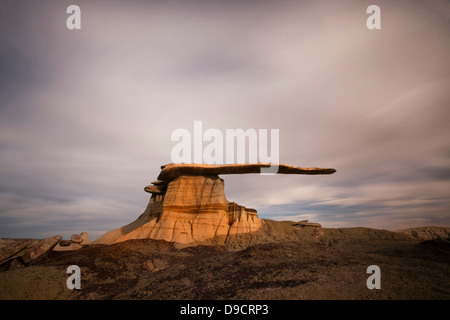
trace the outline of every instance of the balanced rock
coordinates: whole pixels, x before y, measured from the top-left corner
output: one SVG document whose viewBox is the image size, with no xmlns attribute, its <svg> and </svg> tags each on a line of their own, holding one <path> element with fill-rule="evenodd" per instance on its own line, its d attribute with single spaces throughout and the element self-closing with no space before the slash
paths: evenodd
<svg viewBox="0 0 450 320">
<path fill-rule="evenodd" d="M 270 167 L 271 164 L 258 163 L 258 164 L 217 165 L 195 164 L 172 164 L 163 166 L 157 180 L 143 190 L 152 194 L 146 210 L 133 222 L 123 227 L 108 232 L 95 241 L 97 243 L 110 244 L 133 239 L 141 239 L 146 238 L 169 241 L 179 244 L 188 245 L 204 243 L 224 243 L 229 236 L 257 231 L 261 228 L 262 224 L 255 209 L 247 208 L 227 200 L 224 193 L 224 180 L 220 178 L 218 174 L 236 174 L 259 173 L 262 168 Z M 334 173 L 335 169 L 309 168 L 302 168 L 284 165 L 280 165 L 277 173 L 286 174 L 329 174 Z"/>
<path fill-rule="evenodd" d="M 60 246 L 66 247 L 70 245 L 72 243 L 71 240 L 62 240 L 57 244 Z"/>
</svg>

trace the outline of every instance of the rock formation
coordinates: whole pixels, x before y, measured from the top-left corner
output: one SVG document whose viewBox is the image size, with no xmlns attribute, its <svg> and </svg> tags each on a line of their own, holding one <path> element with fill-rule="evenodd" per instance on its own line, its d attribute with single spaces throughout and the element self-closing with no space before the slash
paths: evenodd
<svg viewBox="0 0 450 320">
<path fill-rule="evenodd" d="M 158 177 L 159 182 L 169 182 L 179 176 L 184 175 L 210 175 L 233 174 L 238 174 L 261 173 L 261 168 L 268 168 L 272 165 L 269 163 L 257 163 L 253 164 L 232 164 L 216 165 L 194 164 L 172 164 L 161 166 L 161 171 Z M 308 175 L 331 174 L 337 171 L 335 169 L 327 168 L 304 168 L 281 164 L 279 164 L 277 174 L 304 174 Z"/>
<path fill-rule="evenodd" d="M 418 240 L 450 240 L 450 228 L 443 227 L 429 226 L 424 227 L 420 227 L 412 228 L 397 230 L 395 232 L 404 234 Z"/>
<path fill-rule="evenodd" d="M 14 240 L 0 249 L 0 270 L 9 270 L 29 265 L 39 260 L 43 257 L 54 247 L 55 247 L 62 237 L 58 235 L 58 236 L 51 237 L 40 240 L 27 239 L 21 240 Z"/>
<path fill-rule="evenodd" d="M 139 216 L 137 220 L 123 227 L 108 232 L 99 238 L 96 243 L 110 244 L 132 239 L 148 238 L 173 242 L 184 245 L 207 243 L 222 243 L 230 236 L 238 234 L 254 232 L 260 229 L 262 224 L 255 209 L 250 209 L 227 200 L 224 193 L 224 180 L 220 178 L 218 174 L 236 174 L 259 173 L 262 168 L 270 167 L 270 164 L 257 163 L 259 164 L 209 165 L 201 164 L 173 164 L 162 166 L 158 179 L 143 189 L 152 194 L 148 205 L 144 213 Z M 279 165 L 278 174 L 329 174 L 334 173 L 335 169 L 309 168 L 302 168 L 284 165 Z"/>
<path fill-rule="evenodd" d="M 81 244 L 82 240 L 80 236 L 75 234 L 73 235 L 72 235 L 70 239 L 71 243 Z"/>
<path fill-rule="evenodd" d="M 75 234 L 71 236 L 70 240 L 61 240 L 53 249 L 53 251 L 66 251 L 77 250 L 83 247 L 92 243 L 87 232 L 81 232 L 79 235 Z"/>
<path fill-rule="evenodd" d="M 309 220 L 304 220 L 297 222 L 291 225 L 293 226 L 296 227 L 311 227 L 320 228 L 321 226 L 321 224 L 317 223 L 312 223 L 307 221 Z"/>
</svg>

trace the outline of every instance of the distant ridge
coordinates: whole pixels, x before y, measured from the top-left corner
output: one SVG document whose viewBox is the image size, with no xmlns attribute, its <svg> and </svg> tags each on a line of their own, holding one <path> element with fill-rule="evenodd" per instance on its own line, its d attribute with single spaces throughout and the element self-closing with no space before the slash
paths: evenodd
<svg viewBox="0 0 450 320">
<path fill-rule="evenodd" d="M 396 230 L 393 232 L 401 233 L 409 236 L 415 239 L 420 240 L 450 240 L 450 227 L 425 226 L 421 227 L 418 227 Z"/>
</svg>

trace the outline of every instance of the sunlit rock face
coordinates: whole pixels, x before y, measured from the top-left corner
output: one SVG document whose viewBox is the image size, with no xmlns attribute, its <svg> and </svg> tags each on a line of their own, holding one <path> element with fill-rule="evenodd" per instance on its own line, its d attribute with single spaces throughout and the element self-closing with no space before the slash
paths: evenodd
<svg viewBox="0 0 450 320">
<path fill-rule="evenodd" d="M 205 243 L 223 244 L 228 237 L 239 234 L 255 232 L 261 228 L 262 222 L 259 218 L 255 209 L 250 209 L 227 200 L 224 193 L 224 181 L 217 174 L 234 174 L 257 173 L 260 168 L 270 166 L 270 164 L 228 165 L 171 164 L 163 166 L 157 181 L 146 187 L 145 191 L 152 194 L 148 205 L 144 213 L 133 222 L 123 227 L 108 232 L 98 239 L 96 243 L 110 244 L 131 239 L 141 239 L 148 238 L 158 240 L 163 240 L 185 245 Z M 302 168 L 280 165 L 280 173 L 289 174 L 332 174 L 335 169 L 307 168 Z"/>
</svg>

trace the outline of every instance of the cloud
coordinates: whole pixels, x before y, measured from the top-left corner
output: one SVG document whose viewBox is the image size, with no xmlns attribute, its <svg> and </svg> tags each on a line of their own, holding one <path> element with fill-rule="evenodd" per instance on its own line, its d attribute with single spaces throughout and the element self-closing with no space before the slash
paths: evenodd
<svg viewBox="0 0 450 320">
<path fill-rule="evenodd" d="M 133 220 L 144 210 L 148 197 L 142 188 L 157 177 L 160 165 L 171 162 L 171 132 L 179 127 L 193 131 L 194 120 L 202 120 L 204 129 L 266 128 L 280 130 L 280 161 L 291 165 L 333 167 L 338 171 L 332 176 L 302 177 L 224 176 L 227 198 L 257 209 L 261 216 L 277 219 L 309 217 L 329 226 L 361 225 L 371 227 L 394 228 L 419 224 L 449 225 L 448 202 L 450 153 L 449 106 L 450 65 L 447 61 L 450 45 L 448 2 L 381 1 L 382 30 L 370 31 L 365 26 L 367 2 L 349 1 L 344 4 L 331 1 L 309 2 L 273 1 L 180 1 L 160 2 L 134 1 L 132 5 L 114 1 L 92 1 L 79 4 L 82 11 L 82 31 L 70 31 L 65 28 L 67 2 L 24 2 L 2 3 L 0 66 L 0 165 L 0 236 L 19 234 L 34 236 L 65 232 L 68 228 L 99 233 L 107 220 L 112 229 Z"/>
</svg>

